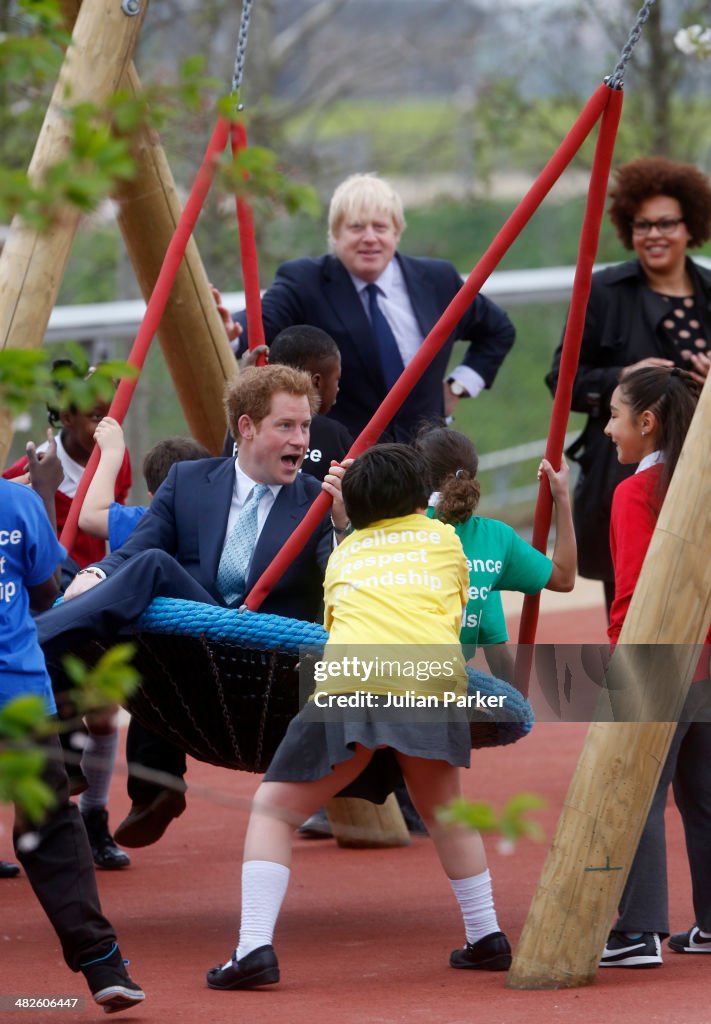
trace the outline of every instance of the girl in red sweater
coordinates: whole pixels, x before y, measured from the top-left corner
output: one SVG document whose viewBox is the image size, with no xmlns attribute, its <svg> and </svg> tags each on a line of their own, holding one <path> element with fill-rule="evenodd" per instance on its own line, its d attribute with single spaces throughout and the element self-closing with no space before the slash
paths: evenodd
<svg viewBox="0 0 711 1024">
<path fill-rule="evenodd" d="M 683 822 L 692 881 L 696 923 L 686 932 L 670 936 L 669 947 L 678 953 L 711 953 L 711 701 L 711 687 L 707 667 L 697 673 L 676 730 L 620 904 L 619 917 L 604 949 L 600 966 L 649 967 L 662 964 L 660 939 L 669 935 L 664 815 L 670 781 Z M 604 433 L 615 443 L 620 464 L 639 464 L 635 474 L 618 485 L 613 496 L 610 538 L 615 577 L 615 595 L 610 614 L 609 636 L 613 645 L 617 642 L 642 565 L 701 390 L 696 376 L 682 369 L 650 365 L 625 374 L 611 397 L 611 416 Z"/>
</svg>

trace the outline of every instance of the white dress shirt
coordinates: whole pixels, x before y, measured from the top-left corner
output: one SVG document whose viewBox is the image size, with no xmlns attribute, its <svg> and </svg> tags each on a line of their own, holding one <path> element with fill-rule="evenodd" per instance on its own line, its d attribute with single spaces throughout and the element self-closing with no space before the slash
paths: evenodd
<svg viewBox="0 0 711 1024">
<path fill-rule="evenodd" d="M 222 545 L 223 550 L 226 541 L 241 511 L 256 483 L 241 469 L 238 459 L 235 459 L 235 480 L 225 536 Z M 282 485 L 269 485 L 269 491 L 263 495 L 259 503 L 257 519 L 257 540 L 260 535 L 267 517 L 273 506 Z"/>
<path fill-rule="evenodd" d="M 657 450 L 643 457 L 635 471 L 635 474 L 644 471 L 661 462 L 665 462 L 663 452 Z"/>
<path fill-rule="evenodd" d="M 401 267 L 397 259 L 392 259 L 375 283 L 379 289 L 378 304 L 393 332 L 404 366 L 408 365 L 422 344 L 424 337 L 417 321 Z M 483 379 L 474 369 L 461 364 L 451 372 L 450 376 L 460 381 L 471 397 L 475 397 L 486 386 Z M 350 274 L 367 316 L 370 320 L 368 283 L 354 275 Z"/>
</svg>

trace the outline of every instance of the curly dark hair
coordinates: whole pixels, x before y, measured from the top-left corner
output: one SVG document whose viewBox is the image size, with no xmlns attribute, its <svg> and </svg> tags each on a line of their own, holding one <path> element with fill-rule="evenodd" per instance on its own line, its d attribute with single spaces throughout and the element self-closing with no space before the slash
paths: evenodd
<svg viewBox="0 0 711 1024">
<path fill-rule="evenodd" d="M 614 182 L 609 194 L 612 201 L 608 213 L 620 239 L 627 249 L 632 249 L 632 222 L 641 204 L 651 198 L 662 195 L 676 199 L 681 205 L 684 221 L 690 236 L 689 247 L 699 247 L 711 237 L 711 183 L 706 175 L 692 165 L 678 162 L 662 157 L 645 157 L 620 166 L 614 173 Z"/>
<path fill-rule="evenodd" d="M 440 496 L 436 508 L 436 517 L 449 524 L 466 522 L 472 515 L 478 504 L 480 496 L 480 485 L 476 478 L 478 467 L 478 455 L 472 441 L 460 432 L 444 427 L 425 427 L 418 435 L 414 446 L 424 459 L 427 470 L 427 484 L 429 492 L 438 491 Z"/>
</svg>

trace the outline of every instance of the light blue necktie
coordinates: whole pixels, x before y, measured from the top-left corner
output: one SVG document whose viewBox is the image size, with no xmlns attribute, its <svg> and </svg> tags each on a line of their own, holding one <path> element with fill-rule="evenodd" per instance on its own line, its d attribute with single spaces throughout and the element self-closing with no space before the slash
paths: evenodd
<svg viewBox="0 0 711 1024">
<path fill-rule="evenodd" d="M 369 310 L 372 328 L 379 352 L 387 389 L 390 390 L 403 371 L 404 365 L 393 331 L 378 302 L 379 288 L 374 282 L 366 286 L 369 300 Z"/>
<path fill-rule="evenodd" d="M 262 498 L 269 490 L 269 486 L 265 484 L 256 484 L 249 495 L 227 539 L 221 556 L 217 576 L 217 586 L 229 607 L 241 602 L 245 595 L 247 575 L 257 537 L 258 514 L 259 504 Z"/>
</svg>

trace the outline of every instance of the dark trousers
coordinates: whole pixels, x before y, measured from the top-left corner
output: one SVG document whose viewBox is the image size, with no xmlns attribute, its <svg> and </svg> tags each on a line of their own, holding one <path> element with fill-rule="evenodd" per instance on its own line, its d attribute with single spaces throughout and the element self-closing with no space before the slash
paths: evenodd
<svg viewBox="0 0 711 1024">
<path fill-rule="evenodd" d="M 103 641 L 117 641 L 123 629 L 137 620 L 154 598 L 160 596 L 191 600 L 213 605 L 218 603 L 172 556 L 161 550 L 153 549 L 136 554 L 129 559 L 108 578 L 90 590 L 38 616 L 36 620 L 39 640 L 47 656 L 53 656 L 67 649 L 68 642 L 82 636 L 95 637 Z"/>
<path fill-rule="evenodd" d="M 144 728 L 136 719 L 132 717 L 128 728 L 126 746 L 126 755 L 129 766 L 127 786 L 128 794 L 134 804 L 150 803 L 165 787 L 159 782 L 155 782 L 133 773 L 130 768 L 134 764 L 142 768 L 169 774 L 181 780 L 186 773 L 186 757 L 184 752 L 169 742 Z"/>
<path fill-rule="evenodd" d="M 49 754 L 42 778 L 56 796 L 56 804 L 39 827 L 24 820 L 22 813 L 17 807 L 14 834 L 15 852 L 26 873 L 34 892 L 60 941 L 65 961 L 70 969 L 76 972 L 81 964 L 106 954 L 117 940 L 112 926 L 102 913 L 96 882 L 94 863 L 85 828 L 78 809 L 69 799 L 68 781 L 61 759 L 61 748 L 55 736 L 45 743 Z M 38 841 L 26 850 L 18 841 L 25 832 L 33 833 Z"/>
<path fill-rule="evenodd" d="M 711 756 L 711 681 L 692 683 L 680 722 L 674 734 L 620 904 L 616 929 L 627 932 L 656 932 L 665 937 L 669 932 L 665 812 L 670 782 L 683 822 L 692 883 L 695 921 L 703 931 L 711 931 Z M 689 922 L 683 922 L 685 930 Z"/>
<path fill-rule="evenodd" d="M 63 692 L 69 687 L 62 666 L 62 655 L 72 648 L 81 656 L 85 648 L 87 638 L 96 637 L 105 643 L 120 639 L 122 630 L 136 620 L 155 597 L 162 596 L 191 600 L 213 605 L 218 603 L 172 556 L 161 550 L 149 550 L 135 555 L 128 560 L 107 579 L 89 591 L 38 617 L 37 626 L 55 692 Z M 127 738 L 127 759 L 149 769 L 165 772 L 182 778 L 186 770 L 185 754 L 175 746 L 153 735 L 132 719 Z M 129 773 L 128 793 L 134 803 L 150 802 L 162 787 Z"/>
</svg>

